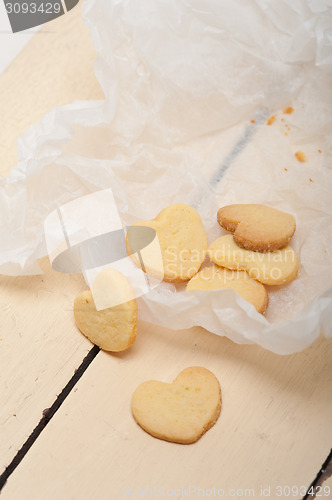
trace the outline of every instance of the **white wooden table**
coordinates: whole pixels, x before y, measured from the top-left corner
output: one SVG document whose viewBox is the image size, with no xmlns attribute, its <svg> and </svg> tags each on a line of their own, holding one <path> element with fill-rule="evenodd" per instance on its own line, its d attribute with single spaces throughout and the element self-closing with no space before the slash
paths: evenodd
<svg viewBox="0 0 332 500">
<path fill-rule="evenodd" d="M 332 343 L 322 338 L 302 353 L 284 357 L 275 355 L 256 346 L 241 346 L 198 328 L 182 331 L 173 331 L 140 322 L 136 344 L 126 352 L 114 355 L 99 351 L 75 328 L 72 312 L 73 299 L 85 286 L 82 276 L 55 273 L 46 258 L 40 262 L 45 275 L 30 277 L 0 277 L 0 473 L 5 481 L 0 500 L 99 500 L 142 497 L 171 497 L 294 498 L 301 499 L 312 482 L 322 483 L 321 498 L 332 498 L 326 494 L 328 485 L 332 489 L 332 481 L 319 471 L 332 447 Z M 1 157 L 0 173 L 5 176 L 16 163 L 16 138 L 31 124 L 36 122 L 54 107 L 69 103 L 76 99 L 102 99 L 103 95 L 93 73 L 94 52 L 88 31 L 81 21 L 80 8 L 76 7 L 72 12 L 44 27 L 0 77 Z M 194 445 L 182 446 L 154 439 L 137 426 L 130 413 L 130 400 L 133 391 L 140 382 L 152 378 L 171 381 L 184 367 L 201 364 L 213 371 L 221 383 L 223 399 L 221 416 L 216 425 Z"/>
</svg>

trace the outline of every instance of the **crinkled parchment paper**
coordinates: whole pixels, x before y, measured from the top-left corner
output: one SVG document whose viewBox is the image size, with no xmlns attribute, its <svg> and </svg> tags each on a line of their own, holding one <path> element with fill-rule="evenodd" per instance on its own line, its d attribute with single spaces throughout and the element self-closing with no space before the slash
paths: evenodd
<svg viewBox="0 0 332 500">
<path fill-rule="evenodd" d="M 301 264 L 298 278 L 289 285 L 269 288 L 270 304 L 265 318 L 231 290 L 184 293 L 183 288 L 163 283 L 139 298 L 140 315 L 144 320 L 177 329 L 200 325 L 219 335 L 225 335 L 239 343 L 256 343 L 277 353 L 291 353 L 309 346 L 321 333 L 332 337 L 332 140 L 332 4 L 330 0 L 235 0 L 231 2 L 223 0 L 88 0 L 84 6 L 84 18 L 90 28 L 97 51 L 96 74 L 105 93 L 105 101 L 81 102 L 53 110 L 37 125 L 31 127 L 18 141 L 20 161 L 7 178 L 0 181 L 0 273 L 13 275 L 40 273 L 37 260 L 48 253 L 44 230 L 44 220 L 64 204 L 101 190 L 112 189 L 122 225 L 154 217 L 161 209 L 174 202 L 188 203 L 199 211 L 211 242 L 224 232 L 216 222 L 217 208 L 230 203 L 261 203 L 295 214 L 297 230 L 291 244 L 298 254 Z M 299 162 L 293 154 L 297 151 L 304 151 L 307 161 Z M 290 115 L 282 112 L 289 105 L 295 110 Z M 267 119 L 275 114 L 274 122 L 267 126 Z"/>
</svg>

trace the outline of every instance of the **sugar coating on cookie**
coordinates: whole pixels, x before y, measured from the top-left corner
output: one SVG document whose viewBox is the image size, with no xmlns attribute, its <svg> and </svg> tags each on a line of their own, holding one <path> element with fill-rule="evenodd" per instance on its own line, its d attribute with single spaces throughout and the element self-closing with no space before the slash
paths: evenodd
<svg viewBox="0 0 332 500">
<path fill-rule="evenodd" d="M 208 430 L 214 425 L 219 416 L 221 408 L 221 391 L 219 382 L 213 373 L 205 368 L 196 366 L 187 368 L 181 372 L 171 384 L 154 380 L 147 381 L 138 386 L 133 395 L 131 405 L 133 417 L 144 430 L 156 438 L 182 444 L 190 444 L 195 442 Z"/>
<path fill-rule="evenodd" d="M 200 216 L 197 211 L 188 205 L 179 203 L 170 206 L 162 210 L 155 219 L 148 221 L 141 221 L 136 223 L 131 227 L 148 227 L 155 230 L 158 240 L 158 248 L 149 246 L 144 255 L 144 250 L 141 251 L 144 266 L 143 270 L 152 275 L 169 282 L 181 282 L 188 281 L 199 270 L 207 252 L 208 244 L 207 236 Z M 137 266 L 142 267 L 142 263 L 139 259 L 135 250 L 136 242 L 127 237 L 127 246 L 128 252 Z M 161 269 L 158 263 L 158 250 L 161 256 Z"/>
<path fill-rule="evenodd" d="M 244 271 L 236 271 L 227 269 L 216 265 L 212 265 L 203 269 L 190 280 L 185 291 L 197 290 L 232 289 L 245 300 L 253 305 L 259 313 L 264 314 L 267 308 L 269 299 L 264 285 L 253 279 Z"/>
<path fill-rule="evenodd" d="M 271 285 L 281 285 L 292 281 L 296 276 L 298 272 L 298 260 L 295 252 L 289 245 L 281 249 L 270 252 L 266 252 L 262 253 L 244 249 L 238 246 L 231 235 L 226 235 L 219 238 L 212 243 L 208 250 L 208 254 L 211 260 L 216 264 L 234 270 L 244 270 L 254 279 L 264 284 Z"/>
<path fill-rule="evenodd" d="M 294 233 L 296 228 L 296 223 L 294 218 L 291 214 L 266 206 L 254 204 L 236 204 L 223 207 L 219 209 L 217 216 L 218 223 L 224 228 L 234 234 L 234 241 L 240 246 L 246 249 L 262 252 L 277 250 L 287 245 Z"/>
<path fill-rule="evenodd" d="M 134 293 L 124 275 L 117 271 L 112 269 L 109 273 L 102 271 L 103 274 L 97 284 L 97 291 L 100 295 L 103 289 L 107 294 L 107 288 L 105 284 L 105 277 L 112 275 L 112 287 L 119 289 L 112 293 L 111 299 L 113 302 L 116 296 L 117 305 L 100 310 L 97 310 L 91 290 L 84 291 L 76 297 L 74 304 L 74 316 L 77 326 L 84 335 L 93 343 L 97 345 L 102 349 L 108 351 L 116 352 L 124 350 L 131 346 L 135 342 L 137 327 L 137 306 Z M 120 297 L 123 302 L 118 302 Z M 105 303 L 108 302 L 106 296 Z"/>
</svg>

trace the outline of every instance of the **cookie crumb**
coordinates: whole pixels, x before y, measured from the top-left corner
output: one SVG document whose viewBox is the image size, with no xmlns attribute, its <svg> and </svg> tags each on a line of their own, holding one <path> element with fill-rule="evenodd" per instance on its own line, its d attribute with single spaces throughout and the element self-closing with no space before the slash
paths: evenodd
<svg viewBox="0 0 332 500">
<path fill-rule="evenodd" d="M 256 121 L 255 120 L 251 120 L 251 123 L 256 123 Z"/>
<path fill-rule="evenodd" d="M 283 112 L 285 114 L 289 114 L 293 113 L 294 109 L 293 107 L 288 107 L 284 109 Z"/>
<path fill-rule="evenodd" d="M 18 415 L 14 414 L 13 413 L 13 417 L 16 417 Z"/>
<path fill-rule="evenodd" d="M 318 153 L 322 153 L 321 149 L 318 149 Z"/>
<path fill-rule="evenodd" d="M 309 182 L 315 182 L 311 179 L 313 178 L 309 178 Z"/>
<path fill-rule="evenodd" d="M 286 168 L 284 168 L 284 171 L 288 171 L 288 169 Z"/>
<path fill-rule="evenodd" d="M 299 162 L 304 162 L 306 161 L 306 157 L 304 152 L 302 151 L 297 151 L 296 153 L 295 151 L 295 156 Z"/>
<path fill-rule="evenodd" d="M 276 118 L 276 115 L 272 115 L 267 121 L 267 125 L 272 125 L 274 122 Z"/>
</svg>

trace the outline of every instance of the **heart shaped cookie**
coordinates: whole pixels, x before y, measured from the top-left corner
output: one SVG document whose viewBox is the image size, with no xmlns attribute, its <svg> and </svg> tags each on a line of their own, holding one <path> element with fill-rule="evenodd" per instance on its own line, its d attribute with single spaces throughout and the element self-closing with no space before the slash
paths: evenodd
<svg viewBox="0 0 332 500">
<path fill-rule="evenodd" d="M 155 230 L 159 241 L 159 251 L 162 257 L 162 280 L 170 282 L 179 282 L 188 281 L 199 270 L 207 252 L 208 244 L 208 239 L 199 214 L 195 209 L 188 205 L 179 203 L 170 206 L 161 211 L 154 220 L 137 222 L 131 227 L 148 227 Z M 156 251 L 147 252 L 145 256 L 142 251 L 143 262 L 138 258 L 136 250 L 139 246 L 133 237 L 131 238 L 127 236 L 127 245 L 128 253 L 132 258 L 136 264 L 149 274 L 153 276 L 160 277 L 160 269 L 155 263 L 159 261 L 156 255 Z"/>
<path fill-rule="evenodd" d="M 135 296 L 133 291 L 124 275 L 115 269 L 104 269 L 96 278 L 93 284 L 93 291 L 99 304 L 106 308 L 97 311 L 92 291 L 88 290 L 83 292 L 76 297 L 74 304 L 74 315 L 76 323 L 81 332 L 93 343 L 97 345 L 103 350 L 115 352 L 121 351 L 126 349 L 135 342 L 137 326 L 137 306 Z M 112 304 L 116 304 L 111 307 L 107 307 Z"/>
<path fill-rule="evenodd" d="M 164 440 L 184 444 L 189 444 L 196 441 L 209 429 L 214 425 L 219 416 L 221 408 L 221 390 L 217 378 L 208 370 L 202 367 L 189 367 L 182 371 L 171 384 L 153 380 L 142 383 L 135 391 L 132 398 L 132 413 L 137 423 L 146 431 L 153 436 Z"/>
<path fill-rule="evenodd" d="M 196 290 L 232 289 L 236 292 L 244 299 L 254 305 L 254 306 L 259 313 L 264 314 L 267 308 L 269 300 L 267 292 L 263 284 L 260 283 L 252 278 L 244 271 L 236 271 L 223 268 L 216 265 L 212 265 L 203 269 L 190 280 L 185 291 Z"/>
<path fill-rule="evenodd" d="M 281 248 L 287 245 L 294 233 L 296 228 L 295 218 L 292 215 L 273 208 L 255 204 L 237 204 L 223 207 L 219 209 L 217 216 L 218 223 L 224 228 L 234 234 L 234 241 L 240 246 L 247 249 L 260 252 L 273 251 Z"/>
<path fill-rule="evenodd" d="M 289 246 L 270 252 L 261 253 L 244 249 L 238 246 L 231 235 L 225 235 L 214 241 L 209 247 L 208 252 L 210 259 L 216 264 L 234 270 L 244 270 L 254 279 L 264 284 L 273 285 L 279 285 L 287 283 L 291 281 L 296 277 L 298 270 L 298 259 L 293 249 Z"/>
</svg>

